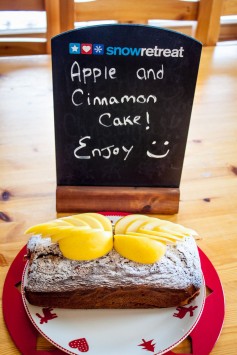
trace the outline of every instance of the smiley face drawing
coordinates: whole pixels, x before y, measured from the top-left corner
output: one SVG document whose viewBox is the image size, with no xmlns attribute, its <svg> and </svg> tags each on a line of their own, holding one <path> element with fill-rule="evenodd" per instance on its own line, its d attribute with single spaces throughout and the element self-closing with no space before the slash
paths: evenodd
<svg viewBox="0 0 237 355">
<path fill-rule="evenodd" d="M 163 154 L 155 154 L 151 153 L 148 149 L 147 152 L 147 156 L 151 158 L 164 158 L 169 154 L 170 150 L 171 149 L 167 149 L 167 151 Z M 169 141 L 165 141 L 164 144 L 164 146 L 168 146 L 169 145 Z M 157 141 L 153 141 L 152 144 L 152 145 L 156 145 L 157 143 Z"/>
</svg>

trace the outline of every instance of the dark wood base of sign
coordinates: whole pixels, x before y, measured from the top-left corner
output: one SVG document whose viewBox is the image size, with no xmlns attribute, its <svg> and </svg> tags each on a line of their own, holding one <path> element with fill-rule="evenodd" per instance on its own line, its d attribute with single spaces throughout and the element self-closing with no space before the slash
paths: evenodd
<svg viewBox="0 0 237 355">
<path fill-rule="evenodd" d="M 162 188 L 140 187 L 121 187 L 99 186 L 58 186 L 56 194 L 56 208 L 57 212 L 73 213 L 78 212 L 114 211 L 123 212 L 157 214 L 174 214 L 178 212 L 180 195 L 179 188 Z"/>
</svg>

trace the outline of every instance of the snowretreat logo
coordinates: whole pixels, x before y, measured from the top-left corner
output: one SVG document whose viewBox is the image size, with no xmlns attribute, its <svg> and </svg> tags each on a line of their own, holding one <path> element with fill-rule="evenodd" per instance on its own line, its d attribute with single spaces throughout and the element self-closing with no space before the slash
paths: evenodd
<svg viewBox="0 0 237 355">
<path fill-rule="evenodd" d="M 69 43 L 69 54 L 94 55 L 98 55 L 121 56 L 146 56 L 151 57 L 149 56 L 162 57 L 183 57 L 184 51 L 183 47 L 171 49 L 167 48 L 160 48 L 156 46 L 152 48 L 143 48 L 131 47 L 109 46 L 105 48 L 104 44 L 78 43 Z"/>
</svg>

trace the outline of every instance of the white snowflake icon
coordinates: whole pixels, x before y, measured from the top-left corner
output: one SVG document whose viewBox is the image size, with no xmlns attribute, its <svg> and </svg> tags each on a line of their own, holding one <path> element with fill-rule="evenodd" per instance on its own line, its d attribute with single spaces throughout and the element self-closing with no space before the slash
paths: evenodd
<svg viewBox="0 0 237 355">
<path fill-rule="evenodd" d="M 94 49 L 94 53 L 97 54 L 102 54 L 104 50 L 103 46 L 99 44 L 96 44 L 93 49 Z"/>
</svg>

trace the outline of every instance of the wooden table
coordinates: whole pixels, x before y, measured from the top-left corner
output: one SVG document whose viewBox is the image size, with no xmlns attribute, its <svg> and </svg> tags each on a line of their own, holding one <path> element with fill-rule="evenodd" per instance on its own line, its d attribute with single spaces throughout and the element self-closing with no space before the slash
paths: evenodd
<svg viewBox="0 0 237 355">
<path fill-rule="evenodd" d="M 169 219 L 196 229 L 202 237 L 198 244 L 211 261 L 218 272 L 224 289 L 226 302 L 226 313 L 224 325 L 221 335 L 213 350 L 211 355 L 236 354 L 237 344 L 237 295 L 237 241 L 236 236 L 237 196 L 237 44 L 203 48 L 202 56 L 183 171 L 182 177 L 180 209 L 177 215 L 165 216 Z M 34 56 L 30 57 L 0 58 L 1 90 L 0 131 L 0 280 L 2 288 L 9 267 L 19 251 L 26 244 L 28 237 L 22 233 L 28 226 L 55 218 L 55 191 L 56 187 L 55 176 L 53 112 L 51 72 L 51 58 L 47 56 Z M 9 336 L 1 314 L 1 332 L 0 353 L 6 355 L 20 354 Z M 42 350 L 51 346 L 39 339 L 38 348 Z"/>
</svg>

